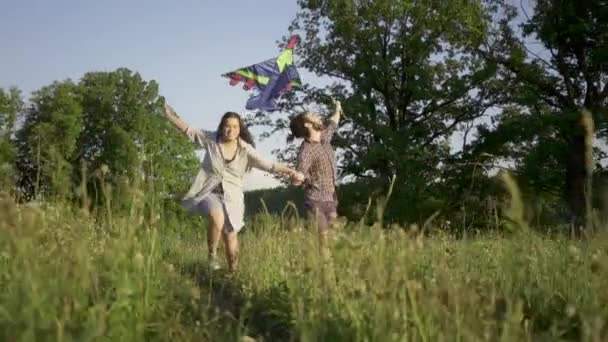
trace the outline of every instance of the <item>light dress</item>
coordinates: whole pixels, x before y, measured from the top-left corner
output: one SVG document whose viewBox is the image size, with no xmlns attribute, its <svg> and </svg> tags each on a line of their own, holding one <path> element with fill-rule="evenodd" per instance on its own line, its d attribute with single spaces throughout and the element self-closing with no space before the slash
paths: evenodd
<svg viewBox="0 0 608 342">
<path fill-rule="evenodd" d="M 203 202 L 208 196 L 213 195 L 212 191 L 220 185 L 223 192 L 222 200 L 226 215 L 225 219 L 235 232 L 239 232 L 244 225 L 244 217 L 245 209 L 244 202 L 243 183 L 244 177 L 249 168 L 253 167 L 264 171 L 272 172 L 277 164 L 262 157 L 253 146 L 239 138 L 237 150 L 234 159 L 227 163 L 221 151 L 218 132 L 205 131 L 188 126 L 185 131 L 186 136 L 198 147 L 205 149 L 207 153 L 202 161 L 201 166 L 190 188 L 182 199 L 182 205 L 191 212 L 201 215 L 207 214 Z"/>
</svg>

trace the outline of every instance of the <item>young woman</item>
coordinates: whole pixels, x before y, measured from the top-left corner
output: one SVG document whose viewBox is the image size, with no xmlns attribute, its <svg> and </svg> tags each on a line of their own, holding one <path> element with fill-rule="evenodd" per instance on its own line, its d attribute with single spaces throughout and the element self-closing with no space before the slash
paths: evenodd
<svg viewBox="0 0 608 342">
<path fill-rule="evenodd" d="M 199 214 L 206 215 L 209 219 L 208 235 L 209 263 L 210 268 L 214 270 L 220 268 L 216 255 L 219 239 L 222 234 L 225 245 L 227 259 L 230 271 L 236 271 L 238 264 L 238 243 L 237 234 L 244 225 L 244 205 L 243 180 L 246 173 L 253 167 L 269 172 L 286 174 L 293 177 L 299 173 L 283 164 L 274 163 L 265 159 L 259 155 L 254 146 L 252 136 L 238 114 L 233 112 L 224 113 L 216 132 L 212 132 L 193 128 L 181 119 L 169 105 L 165 105 L 165 116 L 173 125 L 187 136 L 193 143 L 207 151 L 198 173 L 191 187 L 182 200 L 182 204 L 190 211 Z"/>
</svg>

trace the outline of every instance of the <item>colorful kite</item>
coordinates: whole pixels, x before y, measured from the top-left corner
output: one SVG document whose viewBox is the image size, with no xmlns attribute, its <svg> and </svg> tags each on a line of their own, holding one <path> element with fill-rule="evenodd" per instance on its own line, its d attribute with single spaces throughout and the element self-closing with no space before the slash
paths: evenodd
<svg viewBox="0 0 608 342">
<path fill-rule="evenodd" d="M 259 92 L 250 97 L 246 104 L 246 109 L 251 110 L 257 109 L 265 111 L 273 111 L 277 109 L 276 105 L 276 101 L 282 93 L 291 91 L 293 87 L 301 86 L 300 77 L 293 63 L 293 50 L 299 38 L 297 35 L 291 37 L 286 49 L 276 58 L 265 61 L 221 75 L 230 79 L 230 85 L 235 86 L 240 82 L 244 82 L 243 89 L 247 91 L 254 88 Z"/>
</svg>

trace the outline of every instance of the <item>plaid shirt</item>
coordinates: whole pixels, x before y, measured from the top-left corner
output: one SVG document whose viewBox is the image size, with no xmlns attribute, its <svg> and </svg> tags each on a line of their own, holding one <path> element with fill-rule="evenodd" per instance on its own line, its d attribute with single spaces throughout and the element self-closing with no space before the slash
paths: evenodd
<svg viewBox="0 0 608 342">
<path fill-rule="evenodd" d="M 300 147 L 297 159 L 297 170 L 303 173 L 306 178 L 304 185 L 305 194 L 308 199 L 319 201 L 335 201 L 336 197 L 335 193 L 336 167 L 335 153 L 331 141 L 332 136 L 337 127 L 336 123 L 330 120 L 326 127 L 321 134 L 321 141 L 317 143 L 304 140 Z"/>
</svg>

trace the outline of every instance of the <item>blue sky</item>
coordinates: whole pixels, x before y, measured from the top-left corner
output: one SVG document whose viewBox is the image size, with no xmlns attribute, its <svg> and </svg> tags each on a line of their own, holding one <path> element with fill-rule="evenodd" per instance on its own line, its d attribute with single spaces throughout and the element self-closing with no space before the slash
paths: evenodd
<svg viewBox="0 0 608 342">
<path fill-rule="evenodd" d="M 235 1 L 188 0 L 178 1 L 140 0 L 110 0 L 100 1 L 78 0 L 7 0 L 2 3 L 0 14 L 0 40 L 3 44 L 0 59 L 0 87 L 18 86 L 26 99 L 32 91 L 57 80 L 71 79 L 77 80 L 87 71 L 110 71 L 120 67 L 126 67 L 140 73 L 144 79 L 157 81 L 160 85 L 160 91 L 188 123 L 198 127 L 215 128 L 221 115 L 228 110 L 246 113 L 244 106 L 249 94 L 240 87 L 230 87 L 226 79 L 219 77 L 221 73 L 270 58 L 280 53 L 275 41 L 288 34 L 288 26 L 295 16 L 298 8 L 296 0 Z M 277 182 L 260 172 L 254 172 L 248 177 L 246 189 L 275 186 Z M 275 138 L 258 143 L 261 153 L 272 159 L 270 151 L 285 140 Z"/>
</svg>

